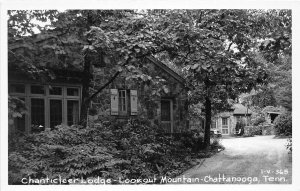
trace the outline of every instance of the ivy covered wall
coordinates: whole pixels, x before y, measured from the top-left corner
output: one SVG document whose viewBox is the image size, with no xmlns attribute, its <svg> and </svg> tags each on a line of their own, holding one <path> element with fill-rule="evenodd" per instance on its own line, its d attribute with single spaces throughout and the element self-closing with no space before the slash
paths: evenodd
<svg viewBox="0 0 300 191">
<path fill-rule="evenodd" d="M 153 79 L 157 79 L 158 83 L 157 84 L 138 80 L 126 74 L 126 70 L 105 89 L 97 95 L 97 97 L 93 99 L 90 109 L 89 116 L 89 124 L 93 125 L 99 121 L 112 117 L 121 120 L 125 120 L 131 117 L 136 118 L 144 118 L 157 125 L 161 125 L 161 99 L 168 99 L 173 101 L 171 113 L 173 120 L 173 132 L 175 133 L 187 130 L 187 115 L 188 109 L 186 104 L 187 98 L 187 91 L 182 83 L 179 82 L 171 75 L 158 66 L 154 64 L 149 60 L 145 59 L 143 63 L 139 66 L 142 71 L 148 74 Z M 127 98 L 126 102 L 127 106 L 127 114 L 111 115 L 112 106 L 111 99 L 111 89 L 122 90 L 126 90 L 126 94 Z M 92 92 L 97 90 L 102 84 L 109 80 L 112 72 L 110 68 L 106 67 L 102 67 L 98 68 L 95 68 L 94 81 L 94 90 L 91 90 Z M 130 94 L 130 90 L 137 90 L 137 115 L 131 115 Z"/>
</svg>

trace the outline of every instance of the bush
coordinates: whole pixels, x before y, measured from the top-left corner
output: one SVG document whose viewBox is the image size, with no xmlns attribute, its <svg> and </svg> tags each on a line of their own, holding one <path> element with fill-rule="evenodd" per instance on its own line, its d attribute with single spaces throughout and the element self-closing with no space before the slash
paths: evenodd
<svg viewBox="0 0 300 191">
<path fill-rule="evenodd" d="M 274 126 L 275 132 L 276 135 L 285 136 L 291 136 L 292 134 L 292 116 L 290 112 L 285 112 L 277 117 L 274 122 Z"/>
<path fill-rule="evenodd" d="M 244 133 L 244 129 L 245 125 L 246 125 L 244 121 L 238 121 L 236 124 L 236 125 L 235 129 L 238 133 L 241 128 L 241 131 L 239 135 L 243 135 Z"/>
<path fill-rule="evenodd" d="M 258 126 L 245 126 L 245 132 L 244 136 L 247 137 L 253 136 L 256 135 L 262 135 L 262 127 L 264 126 L 260 125 Z"/>
<path fill-rule="evenodd" d="M 253 126 L 257 126 L 262 124 L 266 122 L 265 117 L 262 115 L 256 115 L 251 121 L 251 122 Z"/>
<path fill-rule="evenodd" d="M 172 135 L 165 135 L 160 127 L 151 124 L 145 120 L 140 119 L 120 122 L 114 121 L 109 121 L 99 124 L 92 128 L 83 128 L 80 126 L 59 126 L 55 129 L 42 132 L 21 137 L 14 137 L 19 141 L 11 141 L 9 149 L 9 184 L 20 184 L 21 179 L 28 176 L 32 178 L 42 178 L 46 177 L 53 178 L 60 176 L 64 178 L 83 178 L 96 177 L 109 178 L 117 180 L 120 178 L 146 178 L 163 175 L 170 176 L 178 175 L 180 169 L 189 164 L 191 154 L 197 151 L 202 143 L 202 138 L 194 136 L 193 132 L 188 132 L 184 134 Z"/>
<path fill-rule="evenodd" d="M 20 164 L 24 165 L 20 174 L 20 176 L 24 177 L 28 174 L 32 177 L 40 178 L 45 177 L 54 178 L 60 176 L 67 178 L 81 177 L 85 177 L 96 175 L 102 176 L 102 170 L 108 169 L 112 168 L 119 163 L 125 163 L 126 161 L 120 159 L 112 160 L 117 152 L 113 142 L 108 142 L 106 136 L 107 138 L 111 132 L 104 133 L 99 131 L 101 129 L 86 129 L 76 126 L 58 126 L 56 130 L 50 131 L 50 130 L 35 134 L 32 134 L 24 137 L 22 145 L 14 149 L 9 155 L 9 168 L 10 172 L 15 171 L 17 166 Z M 28 173 L 23 173 L 23 171 L 28 172 Z"/>
<path fill-rule="evenodd" d="M 224 150 L 225 148 L 221 143 L 221 142 L 219 138 L 214 137 L 214 138 L 211 139 L 211 149 L 214 150 Z"/>
<path fill-rule="evenodd" d="M 254 111 L 251 116 L 250 122 L 252 126 L 258 126 L 262 125 L 266 122 L 265 115 L 262 110 L 262 109 L 258 107 L 254 107 L 253 109 L 252 107 L 252 111 Z"/>
<path fill-rule="evenodd" d="M 292 138 L 288 138 L 290 139 L 287 139 L 286 148 L 289 152 L 292 152 Z"/>
</svg>

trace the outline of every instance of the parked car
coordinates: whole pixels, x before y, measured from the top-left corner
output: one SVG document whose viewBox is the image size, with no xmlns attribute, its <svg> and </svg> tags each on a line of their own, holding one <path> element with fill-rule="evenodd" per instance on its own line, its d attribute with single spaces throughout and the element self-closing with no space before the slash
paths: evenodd
<svg viewBox="0 0 300 191">
<path fill-rule="evenodd" d="M 217 129 L 211 129 L 210 132 L 211 137 L 222 137 L 222 136 L 221 132 Z"/>
</svg>

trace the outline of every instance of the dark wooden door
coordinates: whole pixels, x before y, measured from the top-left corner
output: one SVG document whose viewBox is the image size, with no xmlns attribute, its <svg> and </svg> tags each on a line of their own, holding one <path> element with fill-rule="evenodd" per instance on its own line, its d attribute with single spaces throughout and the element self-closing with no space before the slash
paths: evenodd
<svg viewBox="0 0 300 191">
<path fill-rule="evenodd" d="M 173 121 L 172 116 L 172 100 L 163 99 L 165 100 L 161 100 L 161 121 L 162 127 L 166 132 L 171 133 L 172 133 L 173 124 L 172 121 Z"/>
</svg>

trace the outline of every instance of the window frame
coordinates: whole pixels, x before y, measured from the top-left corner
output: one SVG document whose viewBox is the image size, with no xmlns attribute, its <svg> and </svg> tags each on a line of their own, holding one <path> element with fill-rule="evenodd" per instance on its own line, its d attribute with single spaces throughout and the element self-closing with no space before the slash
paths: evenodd
<svg viewBox="0 0 300 191">
<path fill-rule="evenodd" d="M 26 84 L 18 83 L 12 83 L 8 84 L 8 92 L 9 94 L 13 94 L 17 96 L 20 95 L 21 96 L 25 96 L 26 92 Z M 24 93 L 20 92 L 12 92 L 10 91 L 10 87 L 9 86 L 12 85 L 23 85 L 24 87 Z"/>
<path fill-rule="evenodd" d="M 57 100 L 61 101 L 62 107 L 61 105 L 62 109 L 61 107 L 62 119 L 62 125 L 64 121 L 64 99 L 62 98 L 53 97 L 49 97 L 47 101 L 49 105 L 49 128 L 51 128 L 51 111 L 50 106 L 51 108 L 50 104 L 51 100 Z"/>
<path fill-rule="evenodd" d="M 65 87 L 64 95 L 65 94 L 64 96 L 70 98 L 76 98 L 80 97 L 80 91 L 79 87 L 73 86 L 68 86 L 70 87 Z M 78 89 L 78 96 L 68 95 L 67 94 L 67 90 L 70 89 L 72 89 L 70 88 Z"/>
<path fill-rule="evenodd" d="M 30 102 L 29 106 L 30 110 L 29 108 L 30 111 L 27 113 L 31 114 L 29 116 L 30 120 L 29 121 L 30 124 L 29 129 L 30 127 L 30 132 L 32 132 L 32 99 L 39 99 L 43 100 L 44 106 L 44 124 L 43 128 L 46 128 L 47 126 L 47 117 L 46 112 L 47 114 L 46 110 L 47 112 L 46 106 L 47 104 L 45 98 L 41 97 L 37 97 L 33 96 L 34 97 L 30 97 L 29 102 Z"/>
<path fill-rule="evenodd" d="M 7 85 L 14 84 L 24 84 L 25 86 L 25 93 L 20 93 L 8 92 L 9 95 L 12 96 L 20 98 L 25 98 L 25 105 L 27 106 L 28 110 L 28 114 L 25 114 L 25 131 L 26 133 L 30 133 L 32 132 L 31 127 L 31 99 L 34 98 L 44 99 L 44 105 L 45 109 L 44 113 L 45 119 L 45 128 L 50 128 L 50 100 L 62 100 L 62 124 L 67 125 L 67 100 L 74 100 L 78 101 L 79 105 L 78 110 L 79 108 L 78 114 L 80 119 L 81 100 L 82 94 L 82 86 L 78 84 L 59 83 L 43 84 L 38 83 L 26 82 L 9 81 Z M 32 94 L 31 91 L 31 86 L 34 85 L 39 85 L 44 87 L 44 94 Z M 60 95 L 50 95 L 50 90 L 49 86 L 58 87 L 62 88 L 62 94 Z M 67 88 L 78 88 L 78 96 L 67 96 Z"/>
<path fill-rule="evenodd" d="M 68 120 L 68 101 L 78 101 L 78 110 L 79 108 L 78 115 L 78 121 L 80 117 L 80 100 L 74 99 L 66 99 L 65 102 L 64 106 L 65 108 L 65 123 L 67 126 L 69 121 Z M 74 125 L 73 123 L 72 125 Z"/>
<path fill-rule="evenodd" d="M 30 88 L 29 93 L 30 91 L 30 95 L 35 95 L 33 96 L 37 95 L 46 96 L 47 95 L 47 91 L 45 85 L 34 84 L 30 84 L 29 86 Z M 39 86 L 43 87 L 44 91 L 44 93 L 32 93 L 32 86 Z"/>
<path fill-rule="evenodd" d="M 118 114 L 121 116 L 127 116 L 128 114 L 128 102 L 129 104 L 128 99 L 128 91 L 125 89 L 118 89 Z M 120 93 L 123 94 L 120 92 L 124 92 L 125 97 L 124 95 L 124 97 L 120 97 Z M 124 104 L 121 106 L 121 99 L 125 100 L 124 101 Z M 124 108 L 125 110 L 121 110 L 121 108 L 123 109 L 123 107 L 122 106 L 124 106 L 125 104 L 125 108 Z"/>
<path fill-rule="evenodd" d="M 64 87 L 57 85 L 51 85 L 51 86 L 57 88 L 55 87 L 61 88 L 61 94 L 60 95 L 54 94 L 50 94 L 50 87 L 49 88 L 50 84 L 48 87 L 49 92 L 48 93 L 49 97 L 60 97 L 58 98 L 63 97 L 64 89 Z"/>
</svg>

